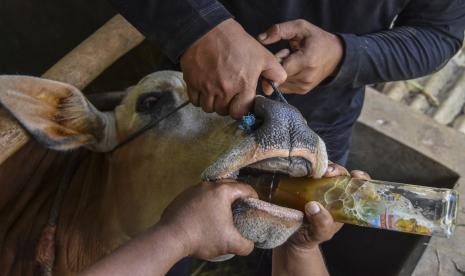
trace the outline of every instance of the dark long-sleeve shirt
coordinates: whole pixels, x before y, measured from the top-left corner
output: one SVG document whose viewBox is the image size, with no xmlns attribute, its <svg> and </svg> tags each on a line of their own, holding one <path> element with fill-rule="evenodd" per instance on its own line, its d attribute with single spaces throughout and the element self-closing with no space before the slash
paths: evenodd
<svg viewBox="0 0 465 276">
<path fill-rule="evenodd" d="M 189 46 L 208 31 L 226 19 L 233 17 L 254 37 L 276 23 L 302 18 L 330 32 L 338 34 L 344 42 L 345 54 L 337 74 L 305 95 L 287 95 L 289 102 L 299 108 L 313 129 L 319 133 L 328 143 L 330 157 L 337 162 L 348 149 L 351 129 L 362 108 L 365 85 L 374 83 L 414 78 L 439 70 L 458 50 L 462 44 L 465 22 L 465 0 L 282 0 L 226 0 L 222 1 L 208 0 L 110 0 L 124 16 L 150 40 L 161 48 L 174 64 Z M 269 47 L 273 52 L 287 46 L 283 42 Z"/>
</svg>

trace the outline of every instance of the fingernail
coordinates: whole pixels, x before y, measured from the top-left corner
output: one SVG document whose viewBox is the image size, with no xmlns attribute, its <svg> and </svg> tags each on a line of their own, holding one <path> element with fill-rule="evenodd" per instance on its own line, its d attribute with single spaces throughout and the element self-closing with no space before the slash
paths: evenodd
<svg viewBox="0 0 465 276">
<path fill-rule="evenodd" d="M 327 168 L 327 172 L 329 173 L 333 171 L 334 171 L 334 167 L 331 165 L 330 164 Z"/>
<path fill-rule="evenodd" d="M 267 33 L 263 33 L 258 36 L 260 40 L 265 40 L 267 37 Z"/>
<path fill-rule="evenodd" d="M 312 215 L 318 214 L 320 211 L 320 206 L 315 202 L 309 202 L 311 203 L 307 204 L 306 208 L 308 213 L 310 213 Z"/>
</svg>

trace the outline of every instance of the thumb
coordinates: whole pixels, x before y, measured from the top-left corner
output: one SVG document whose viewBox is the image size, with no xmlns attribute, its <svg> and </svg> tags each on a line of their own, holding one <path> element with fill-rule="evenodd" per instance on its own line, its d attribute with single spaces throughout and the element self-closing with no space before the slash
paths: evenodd
<svg viewBox="0 0 465 276">
<path fill-rule="evenodd" d="M 331 239 L 334 234 L 342 227 L 342 223 L 335 223 L 334 220 L 328 210 L 325 209 L 320 203 L 316 202 L 308 202 L 305 207 L 305 214 L 307 220 L 311 226 L 312 231 L 311 235 L 313 240 L 319 243 Z"/>
<path fill-rule="evenodd" d="M 265 45 L 271 44 L 283 40 L 300 39 L 308 34 L 308 23 L 304 20 L 294 20 L 274 25 L 266 31 L 258 36 L 258 40 Z"/>
<path fill-rule="evenodd" d="M 322 205 L 317 202 L 312 201 L 312 202 L 307 203 L 305 206 L 305 213 L 307 221 L 313 226 L 313 230 L 316 235 L 317 233 L 318 232 L 324 232 L 327 228 L 332 227 L 332 225 L 334 221 L 331 215 Z"/>
<path fill-rule="evenodd" d="M 235 95 L 231 100 L 229 106 L 229 113 L 231 117 L 235 119 L 239 119 L 243 116 L 247 114 L 251 109 L 252 108 L 256 92 L 254 91 L 256 90 L 249 87 L 244 90 L 244 91 L 240 93 Z M 255 86 L 256 88 L 256 84 L 255 82 Z"/>
<path fill-rule="evenodd" d="M 286 72 L 280 63 L 278 63 L 275 57 L 271 55 L 271 59 L 272 59 L 264 69 L 261 74 L 261 76 L 269 80 L 273 81 L 278 85 L 284 83 L 287 77 L 287 73 Z M 272 89 L 270 85 L 265 81 L 267 80 L 263 80 L 262 84 L 265 94 L 269 95 L 272 93 Z"/>
<path fill-rule="evenodd" d="M 305 66 L 304 63 L 306 58 L 303 52 L 299 50 L 289 55 L 283 62 L 283 67 L 286 72 L 288 76 L 292 76 L 302 72 Z"/>
</svg>

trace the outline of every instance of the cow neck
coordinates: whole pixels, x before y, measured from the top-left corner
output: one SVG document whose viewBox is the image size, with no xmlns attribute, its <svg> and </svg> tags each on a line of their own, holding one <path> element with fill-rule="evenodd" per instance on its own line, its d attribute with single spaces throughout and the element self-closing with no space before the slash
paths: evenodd
<svg viewBox="0 0 465 276">
<path fill-rule="evenodd" d="M 71 157 L 71 163 L 64 173 L 58 185 L 57 192 L 53 200 L 53 204 L 49 216 L 46 226 L 43 229 L 36 247 L 35 259 L 39 266 L 40 274 L 49 276 L 52 275 L 53 268 L 55 260 L 56 242 L 56 230 L 60 211 L 63 204 L 64 195 L 68 188 L 72 178 L 81 162 L 88 154 L 88 152 L 80 152 Z M 140 129 L 131 134 L 114 148 L 109 152 L 113 152 L 119 148 L 123 147 L 142 134 L 151 129 L 170 116 L 189 104 L 189 101 L 186 101 L 157 120 L 152 120 Z"/>
</svg>

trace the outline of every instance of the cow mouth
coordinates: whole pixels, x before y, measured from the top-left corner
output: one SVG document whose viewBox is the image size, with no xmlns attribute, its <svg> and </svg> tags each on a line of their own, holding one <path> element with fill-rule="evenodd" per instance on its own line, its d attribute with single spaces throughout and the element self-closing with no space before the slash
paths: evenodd
<svg viewBox="0 0 465 276">
<path fill-rule="evenodd" d="M 233 171 L 208 177 L 204 177 L 204 180 L 215 181 L 225 179 L 244 180 L 256 176 L 264 174 L 274 174 L 285 175 L 293 177 L 311 177 L 313 172 L 312 167 L 312 163 L 304 158 L 300 157 L 271 157 L 250 164 Z"/>
<path fill-rule="evenodd" d="M 229 177 L 237 180 L 246 179 L 251 176 L 254 176 L 264 174 L 274 174 L 285 175 L 293 177 L 312 177 L 312 162 L 302 157 L 272 157 L 251 164 L 239 169 L 239 170 L 232 173 Z"/>
<path fill-rule="evenodd" d="M 257 149 L 254 145 L 252 150 L 246 146 L 229 152 L 217 160 L 203 172 L 202 179 L 208 181 L 217 181 L 223 179 L 229 179 L 242 180 L 252 176 L 256 176 L 262 174 L 273 174 L 286 175 L 292 177 L 306 177 L 321 178 L 326 171 L 328 164 L 326 149 L 323 142 L 317 144 L 319 148 L 315 154 L 306 149 L 298 149 L 294 150 L 284 149 L 267 150 Z"/>
<path fill-rule="evenodd" d="M 293 177 L 310 177 L 319 178 L 323 176 L 326 171 L 328 161 L 325 143 L 318 135 L 309 128 L 306 121 L 298 110 L 290 105 L 257 96 L 254 105 L 254 115 L 261 122 L 255 125 L 251 132 L 239 138 L 233 146 L 221 154 L 216 161 L 203 172 L 202 180 L 236 179 L 239 174 L 247 172 L 262 173 L 285 174 Z"/>
</svg>

